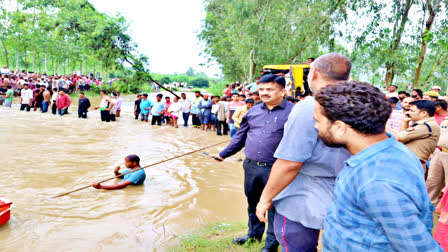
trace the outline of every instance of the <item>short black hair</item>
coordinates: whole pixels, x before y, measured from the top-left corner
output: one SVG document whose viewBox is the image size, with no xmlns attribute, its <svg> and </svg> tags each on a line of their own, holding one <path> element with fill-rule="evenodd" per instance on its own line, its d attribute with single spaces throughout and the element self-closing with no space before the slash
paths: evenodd
<svg viewBox="0 0 448 252">
<path fill-rule="evenodd" d="M 237 95 L 238 96 L 240 95 L 237 93 L 232 93 L 231 96 Z"/>
<path fill-rule="evenodd" d="M 331 121 L 341 121 L 351 126 L 356 131 L 365 135 L 377 135 L 385 132 L 385 125 L 391 113 L 392 109 L 389 103 L 382 92 L 377 88 L 365 82 L 350 81 L 348 82 L 339 82 L 335 84 L 329 85 L 321 89 L 315 96 L 316 100 L 322 107 L 322 114 Z"/>
<path fill-rule="evenodd" d="M 435 113 L 436 109 L 436 105 L 435 102 L 428 100 L 420 100 L 412 102 L 409 104 L 412 105 L 416 106 L 419 110 L 424 111 L 425 111 L 430 115 L 428 116 L 433 117 Z"/>
<path fill-rule="evenodd" d="M 253 99 L 248 99 L 247 98 L 246 103 L 252 103 L 253 105 L 254 101 Z"/>
<path fill-rule="evenodd" d="M 212 96 L 212 99 L 216 98 L 220 99 L 220 96 L 218 95 L 214 96 Z"/>
<path fill-rule="evenodd" d="M 391 97 L 387 99 L 389 100 L 388 101 L 393 104 L 397 104 L 399 101 L 400 100 L 396 97 Z"/>
<path fill-rule="evenodd" d="M 84 92 L 80 92 L 78 93 L 84 95 Z"/>
<path fill-rule="evenodd" d="M 159 94 L 156 96 L 162 98 L 164 96 L 161 94 Z"/>
<path fill-rule="evenodd" d="M 11 85 L 7 85 L 7 89 L 11 89 L 13 87 Z"/>
<path fill-rule="evenodd" d="M 310 59 L 313 61 L 316 59 L 312 57 L 307 58 Z"/>
<path fill-rule="evenodd" d="M 406 94 L 404 95 L 408 96 L 408 93 L 405 91 L 399 91 L 398 93 L 399 95 L 402 94 Z"/>
<path fill-rule="evenodd" d="M 181 95 L 187 95 L 185 93 L 181 93 Z"/>
<path fill-rule="evenodd" d="M 393 87 L 398 88 L 398 86 L 393 84 L 389 86 L 395 86 Z"/>
<path fill-rule="evenodd" d="M 102 93 L 107 94 L 107 91 L 103 89 L 104 90 L 101 90 Z"/>
<path fill-rule="evenodd" d="M 269 83 L 271 82 L 276 83 L 283 87 L 284 88 L 286 84 L 285 79 L 283 76 L 280 76 L 272 74 L 266 74 L 268 75 L 263 75 L 261 79 L 259 80 L 259 84 L 265 83 Z"/>
<path fill-rule="evenodd" d="M 199 91 L 195 91 L 195 93 L 197 93 L 201 94 L 201 92 Z"/>
<path fill-rule="evenodd" d="M 142 95 L 146 98 L 148 97 L 148 94 L 147 95 L 146 93 Z"/>
<path fill-rule="evenodd" d="M 126 160 L 127 159 L 131 162 L 137 162 L 135 163 L 140 164 L 140 159 L 137 155 L 133 154 L 129 154 L 131 155 L 126 156 Z"/>
<path fill-rule="evenodd" d="M 413 91 L 417 92 L 420 97 L 424 96 L 423 95 L 423 91 L 419 89 L 413 89 Z"/>
<path fill-rule="evenodd" d="M 170 99 L 170 97 L 168 96 L 166 96 L 165 99 Z"/>
<path fill-rule="evenodd" d="M 440 100 L 436 100 L 435 102 L 435 106 L 437 107 L 441 107 L 443 110 L 447 110 L 448 106 L 446 101 L 444 100 L 438 99 Z"/>
<path fill-rule="evenodd" d="M 246 95 L 242 94 L 238 95 L 241 97 L 246 98 Z"/>
<path fill-rule="evenodd" d="M 57 88 L 53 88 L 53 91 L 57 91 Z"/>
<path fill-rule="evenodd" d="M 292 96 L 287 96 L 285 99 L 290 102 L 295 103 L 298 101 L 297 99 Z"/>
<path fill-rule="evenodd" d="M 256 91 L 251 94 L 254 95 L 255 95 L 259 96 L 259 92 L 257 91 Z"/>
</svg>

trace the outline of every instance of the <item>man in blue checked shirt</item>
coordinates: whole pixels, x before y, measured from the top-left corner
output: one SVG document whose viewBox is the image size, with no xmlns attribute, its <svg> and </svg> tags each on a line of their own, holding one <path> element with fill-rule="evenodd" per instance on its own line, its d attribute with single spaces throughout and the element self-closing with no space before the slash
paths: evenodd
<svg viewBox="0 0 448 252">
<path fill-rule="evenodd" d="M 433 223 L 432 213 L 434 208 L 429 199 L 419 159 L 407 147 L 400 143 L 390 134 L 385 132 L 385 125 L 391 112 L 391 107 L 380 90 L 369 84 L 355 81 L 347 83 L 339 83 L 322 88 L 315 96 L 317 102 L 314 114 L 318 135 L 328 147 L 344 147 L 353 155 L 347 160 L 336 181 L 334 192 L 334 199 L 325 221 L 323 239 L 324 251 L 432 251 L 443 251 L 431 235 Z"/>
</svg>

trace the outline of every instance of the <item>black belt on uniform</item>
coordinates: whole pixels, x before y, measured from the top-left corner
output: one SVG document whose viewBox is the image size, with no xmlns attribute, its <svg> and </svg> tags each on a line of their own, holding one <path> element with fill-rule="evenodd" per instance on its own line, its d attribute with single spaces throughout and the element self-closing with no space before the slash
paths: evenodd
<svg viewBox="0 0 448 252">
<path fill-rule="evenodd" d="M 257 166 L 264 167 L 269 167 L 273 165 L 273 163 L 267 163 L 254 161 L 246 158 L 246 159 L 249 163 L 253 163 L 257 165 Z"/>
</svg>

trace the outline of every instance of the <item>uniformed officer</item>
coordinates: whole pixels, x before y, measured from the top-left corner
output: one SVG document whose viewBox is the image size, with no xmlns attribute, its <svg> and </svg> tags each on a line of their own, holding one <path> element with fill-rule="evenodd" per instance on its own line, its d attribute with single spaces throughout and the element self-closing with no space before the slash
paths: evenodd
<svg viewBox="0 0 448 252">
<path fill-rule="evenodd" d="M 433 117 L 436 109 L 433 101 L 426 100 L 412 101 L 410 109 L 406 114 L 401 125 L 400 131 L 397 135 L 397 140 L 403 143 L 412 151 L 413 151 L 420 160 L 422 164 L 425 174 L 427 169 L 426 164 L 429 157 L 434 151 L 436 148 L 440 133 L 440 128 Z M 409 125 L 411 121 L 416 122 L 411 126 Z"/>
<path fill-rule="evenodd" d="M 444 183 L 448 183 L 448 118 L 445 118 L 442 122 L 440 126 L 440 136 L 436 150 L 433 154 L 431 163 L 428 172 L 428 177 L 426 183 L 429 197 L 431 198 L 431 202 L 436 206 L 440 199 L 440 193 Z"/>
</svg>

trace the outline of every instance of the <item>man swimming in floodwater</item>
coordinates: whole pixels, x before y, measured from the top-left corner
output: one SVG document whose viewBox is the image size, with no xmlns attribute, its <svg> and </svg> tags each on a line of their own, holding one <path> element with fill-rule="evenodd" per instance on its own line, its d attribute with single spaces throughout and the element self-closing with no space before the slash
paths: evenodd
<svg viewBox="0 0 448 252">
<path fill-rule="evenodd" d="M 97 189 L 104 189 L 108 190 L 121 189 L 126 187 L 129 185 L 141 185 L 145 182 L 146 175 L 143 169 L 124 175 L 124 177 L 119 175 L 127 173 L 127 172 L 136 170 L 140 168 L 140 159 L 136 154 L 132 154 L 125 157 L 124 160 L 125 164 L 128 169 L 124 170 L 121 174 L 119 171 L 121 166 L 117 166 L 114 171 L 115 176 L 120 176 L 119 178 L 124 178 L 120 183 L 113 185 L 102 185 L 96 182 L 91 185 Z"/>
</svg>

